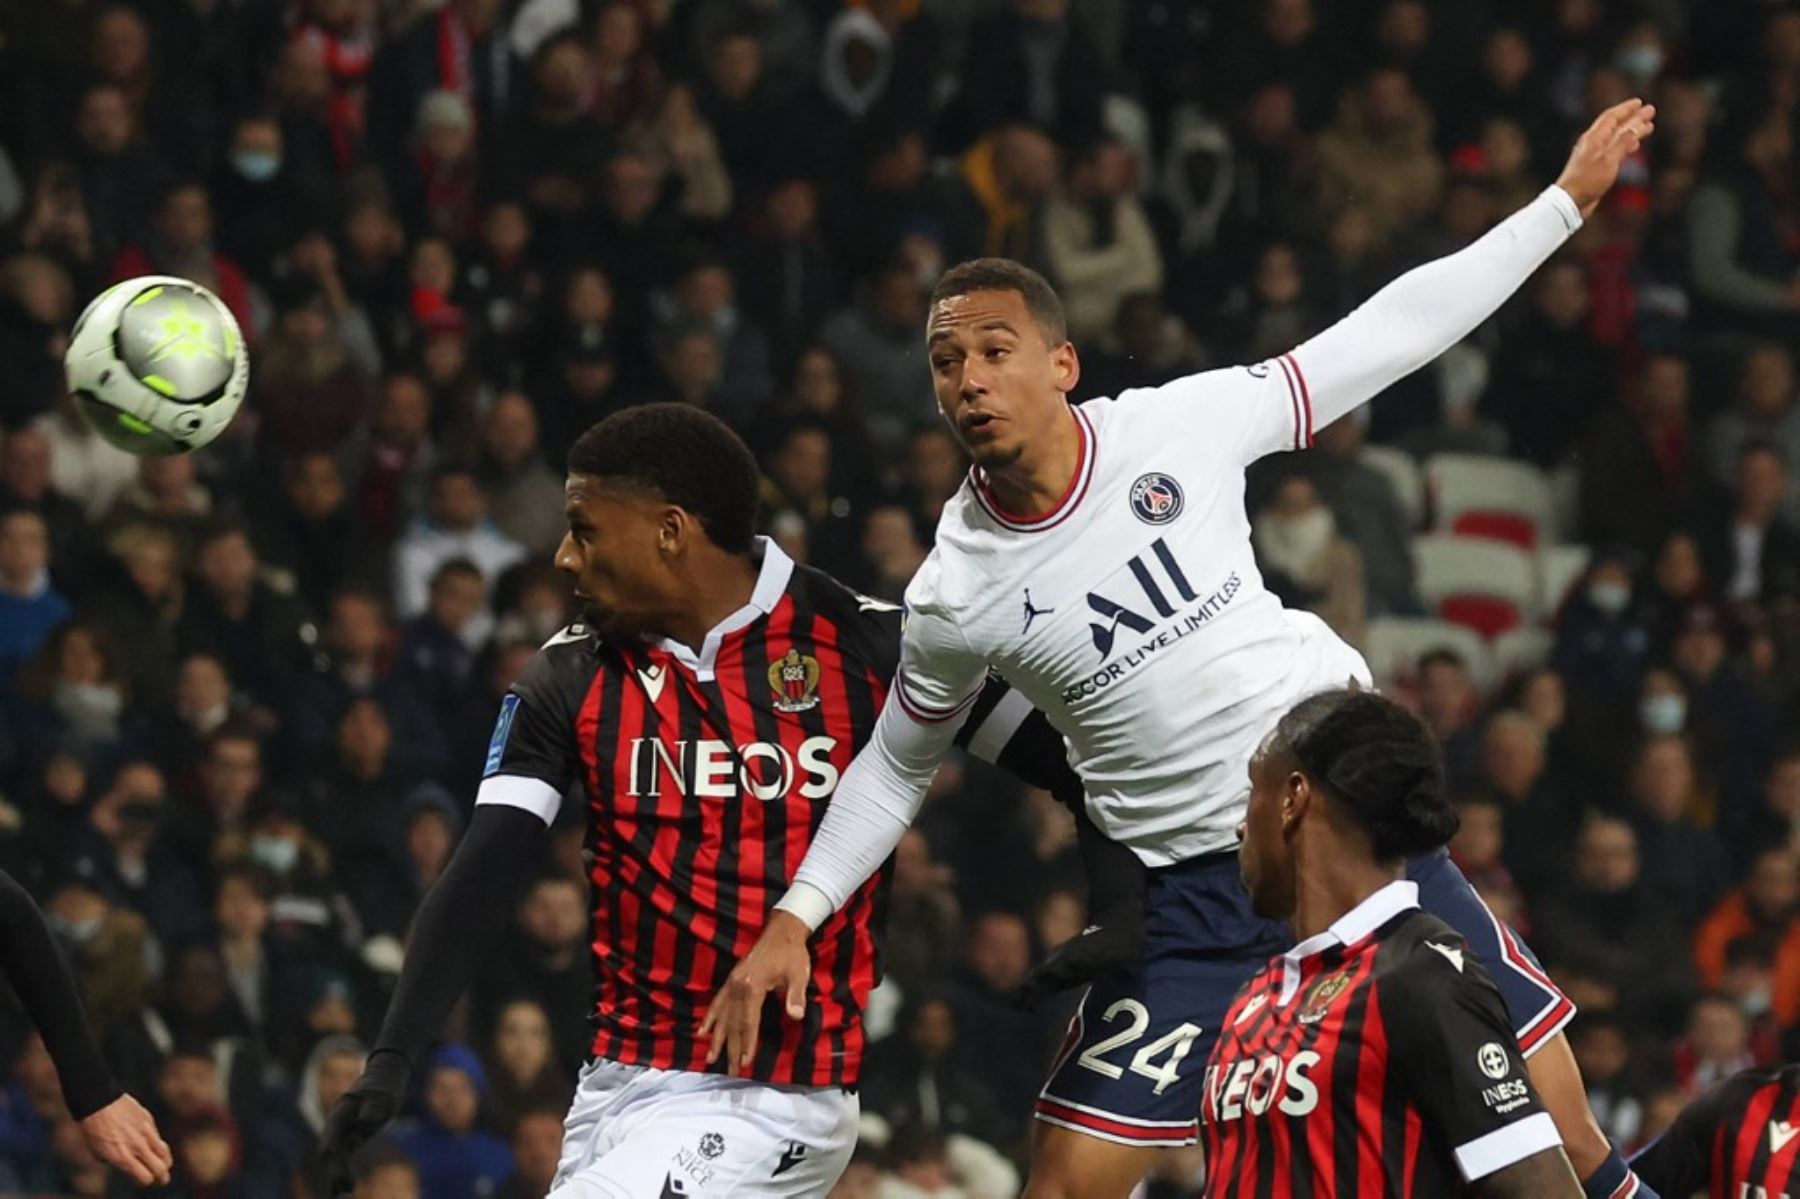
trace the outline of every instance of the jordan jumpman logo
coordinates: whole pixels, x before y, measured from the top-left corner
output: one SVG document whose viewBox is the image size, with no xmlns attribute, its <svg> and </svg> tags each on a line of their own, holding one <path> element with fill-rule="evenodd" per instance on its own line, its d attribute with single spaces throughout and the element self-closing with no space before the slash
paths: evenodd
<svg viewBox="0 0 1800 1199">
<path fill-rule="evenodd" d="M 1031 625 L 1038 616 L 1053 614 L 1056 609 L 1041 609 L 1034 606 L 1030 597 L 1030 592 L 1027 587 L 1024 591 L 1024 623 L 1021 635 L 1028 634 Z"/>
</svg>

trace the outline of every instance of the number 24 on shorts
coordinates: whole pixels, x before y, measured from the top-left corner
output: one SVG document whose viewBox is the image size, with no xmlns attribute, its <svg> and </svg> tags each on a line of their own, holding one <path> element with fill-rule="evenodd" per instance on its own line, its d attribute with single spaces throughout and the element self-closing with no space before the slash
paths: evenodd
<svg viewBox="0 0 1800 1199">
<path fill-rule="evenodd" d="M 1122 1030 L 1094 1044 L 1080 1054 L 1077 1064 L 1115 1081 L 1123 1077 L 1126 1069 L 1106 1059 L 1109 1054 L 1142 1040 L 1150 1024 L 1150 1013 L 1142 1001 L 1122 997 L 1107 1008 L 1101 1018 L 1109 1026 L 1124 1018 L 1126 1025 Z M 1159 1095 L 1178 1079 L 1178 1069 L 1202 1030 L 1199 1026 L 1184 1022 L 1166 1034 L 1137 1049 L 1129 1063 L 1130 1072 L 1150 1079 L 1155 1083 L 1153 1093 Z"/>
</svg>

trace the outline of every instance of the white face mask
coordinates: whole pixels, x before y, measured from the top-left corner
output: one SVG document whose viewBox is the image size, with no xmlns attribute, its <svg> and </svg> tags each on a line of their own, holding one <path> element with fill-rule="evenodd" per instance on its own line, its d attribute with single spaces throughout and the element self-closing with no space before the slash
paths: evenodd
<svg viewBox="0 0 1800 1199">
<path fill-rule="evenodd" d="M 1680 732 L 1685 725 L 1686 701 L 1683 696 L 1675 694 L 1657 694 L 1643 697 L 1639 705 L 1640 722 L 1646 731 L 1656 735 L 1666 735 Z"/>
<path fill-rule="evenodd" d="M 250 853 L 253 860 L 277 874 L 284 875 L 292 870 L 298 859 L 299 847 L 296 842 L 284 838 L 258 836 L 251 838 Z"/>
<path fill-rule="evenodd" d="M 1289 518 L 1270 515 L 1257 518 L 1254 527 L 1254 540 L 1256 548 L 1270 565 L 1298 581 L 1312 581 L 1320 575 L 1325 564 L 1323 557 L 1335 534 L 1335 520 L 1330 509 L 1320 505 L 1300 516 Z"/>
<path fill-rule="evenodd" d="M 1586 595 L 1589 601 L 1595 607 L 1606 614 L 1613 615 L 1620 613 L 1628 606 L 1631 598 L 1631 591 L 1628 585 L 1609 582 L 1595 582 L 1588 587 Z"/>
</svg>

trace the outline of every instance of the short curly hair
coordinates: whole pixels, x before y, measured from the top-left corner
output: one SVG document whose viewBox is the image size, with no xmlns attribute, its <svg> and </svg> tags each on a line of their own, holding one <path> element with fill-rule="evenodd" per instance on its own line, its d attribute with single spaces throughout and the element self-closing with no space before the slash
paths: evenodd
<svg viewBox="0 0 1800 1199">
<path fill-rule="evenodd" d="M 696 516 L 711 542 L 729 553 L 748 553 L 753 545 L 760 479 L 754 456 L 742 439 L 717 417 L 693 406 L 677 403 L 653 403 L 621 410 L 591 427 L 576 440 L 568 454 L 567 471 L 646 490 Z"/>
</svg>

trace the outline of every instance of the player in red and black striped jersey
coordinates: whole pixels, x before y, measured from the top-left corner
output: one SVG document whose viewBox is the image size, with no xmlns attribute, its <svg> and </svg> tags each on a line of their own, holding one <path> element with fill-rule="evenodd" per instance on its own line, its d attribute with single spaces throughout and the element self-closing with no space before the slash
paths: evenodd
<svg viewBox="0 0 1800 1199">
<path fill-rule="evenodd" d="M 469 834 L 418 914 L 404 972 L 364 1077 L 334 1111 L 324 1139 L 336 1167 L 393 1113 L 409 1070 L 502 927 L 511 878 L 572 793 L 586 801 L 596 987 L 594 1044 L 569 1116 L 555 1199 L 624 1194 L 804 1196 L 828 1191 L 854 1145 L 863 1006 L 879 974 L 875 937 L 885 879 L 876 876 L 814 938 L 814 969 L 789 1012 L 770 1011 L 755 1060 L 711 1066 L 700 1030 L 707 1003 L 757 937 L 811 842 L 843 771 L 871 734 L 898 662 L 900 610 L 851 591 L 753 535 L 757 474 L 748 450 L 720 421 L 688 406 L 630 408 L 588 431 L 572 449 L 566 492 L 569 529 L 556 563 L 573 577 L 587 616 L 546 643 L 502 701 Z M 994 679 L 961 734 L 966 747 L 1067 798 L 1080 795 L 1058 734 L 1022 700 Z M 1119 914 L 1091 935 L 1054 962 L 1053 981 L 1071 981 L 1135 956 L 1131 927 L 1141 923 L 1142 877 L 1134 857 L 1083 823 L 1083 850 L 1099 903 Z"/>
<path fill-rule="evenodd" d="M 1676 1199 L 1702 1194 L 1712 1199 L 1800 1199 L 1800 1064 L 1749 1069 L 1720 1082 L 1689 1104 L 1666 1132 L 1632 1160 L 1633 1169 L 1664 1196 Z"/>
<path fill-rule="evenodd" d="M 1206 1071 L 1202 1119 L 1208 1164 L 1206 1196 L 1414 1197 L 1469 1195 L 1570 1199 L 1583 1193 L 1528 1073 L 1499 991 L 1462 937 L 1418 906 L 1418 886 L 1404 877 L 1404 860 L 1444 844 L 1455 828 L 1435 744 L 1417 719 L 1375 693 L 1343 689 L 1313 696 L 1290 709 L 1254 756 L 1240 864 L 1257 913 L 1290 920 L 1300 941 L 1246 984 L 1230 1008 Z"/>
</svg>

